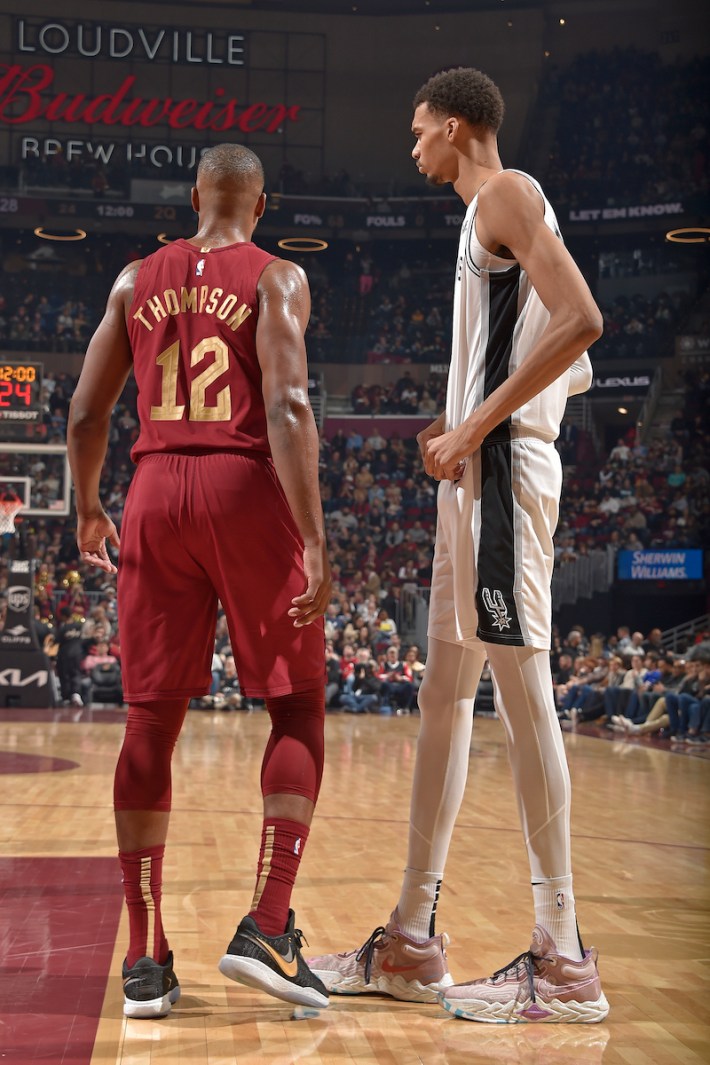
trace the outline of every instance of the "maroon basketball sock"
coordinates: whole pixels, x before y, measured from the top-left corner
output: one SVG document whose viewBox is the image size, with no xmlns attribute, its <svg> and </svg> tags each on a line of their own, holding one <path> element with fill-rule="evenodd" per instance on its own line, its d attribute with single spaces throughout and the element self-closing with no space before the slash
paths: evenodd
<svg viewBox="0 0 710 1065">
<path fill-rule="evenodd" d="M 285 932 L 292 891 L 309 831 L 307 826 L 294 821 L 277 818 L 266 818 L 263 823 L 262 838 L 257 874 L 257 883 L 249 914 L 256 922 L 263 933 L 269 936 L 276 936 Z"/>
<path fill-rule="evenodd" d="M 169 947 L 163 930 L 161 914 L 162 880 L 162 869 L 164 844 L 128 853 L 118 852 L 123 875 L 124 892 L 129 916 L 129 945 L 126 961 L 130 969 L 140 957 L 148 956 L 163 965 L 167 958 Z"/>
</svg>

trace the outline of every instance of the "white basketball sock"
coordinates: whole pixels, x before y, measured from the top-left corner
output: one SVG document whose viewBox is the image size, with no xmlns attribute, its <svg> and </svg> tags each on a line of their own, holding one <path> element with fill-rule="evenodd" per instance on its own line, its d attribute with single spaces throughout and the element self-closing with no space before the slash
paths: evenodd
<svg viewBox="0 0 710 1065">
<path fill-rule="evenodd" d="M 405 934 L 417 942 L 423 942 L 435 935 L 435 918 L 440 888 L 443 874 L 438 872 L 422 871 L 406 867 L 396 912 L 398 925 Z"/>
<path fill-rule="evenodd" d="M 543 927 L 553 939 L 560 954 L 575 961 L 582 959 L 576 920 L 575 902 L 572 887 L 572 875 L 532 882 L 536 923 Z"/>
</svg>

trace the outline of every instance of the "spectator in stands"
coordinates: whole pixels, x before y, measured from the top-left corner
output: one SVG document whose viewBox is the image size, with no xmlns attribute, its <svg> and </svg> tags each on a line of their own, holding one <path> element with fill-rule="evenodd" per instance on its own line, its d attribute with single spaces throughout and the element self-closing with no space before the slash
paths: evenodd
<svg viewBox="0 0 710 1065">
<path fill-rule="evenodd" d="M 325 702 L 327 710 L 338 707 L 342 681 L 341 668 L 341 657 L 335 649 L 333 639 L 326 639 L 325 651 L 326 667 L 326 683 Z"/>
<path fill-rule="evenodd" d="M 116 656 L 110 653 L 108 640 L 100 639 L 81 662 L 81 697 L 84 705 L 90 706 L 94 699 L 96 688 L 109 689 L 117 694 L 121 688 L 120 667 Z M 117 701 L 122 704 L 122 691 L 121 696 Z"/>
<path fill-rule="evenodd" d="M 663 653 L 663 641 L 661 629 L 657 627 L 651 629 L 643 643 L 645 653 L 652 652 L 662 655 Z"/>
<path fill-rule="evenodd" d="M 623 724 L 613 722 L 614 716 L 621 716 L 625 710 L 631 694 L 641 682 L 644 673 L 643 662 L 643 656 L 639 654 L 633 654 L 630 660 L 630 666 L 625 672 L 623 679 L 619 685 L 608 686 L 604 693 L 604 706 L 606 719 L 609 725 L 615 724 L 615 730 L 623 732 Z"/>
<path fill-rule="evenodd" d="M 376 712 L 380 706 L 380 694 L 383 686 L 376 672 L 376 666 L 369 647 L 361 647 L 356 651 L 354 667 L 351 676 L 351 683 L 347 690 L 343 689 L 340 694 L 340 705 L 346 712 L 359 713 Z"/>
<path fill-rule="evenodd" d="M 582 633 L 578 628 L 573 628 L 568 634 L 562 648 L 562 653 L 566 654 L 574 660 L 579 657 L 583 657 L 586 653 L 587 647 Z"/>
<path fill-rule="evenodd" d="M 669 719 L 669 728 L 671 739 L 682 742 L 688 733 L 690 708 L 696 703 L 701 695 L 701 688 L 703 672 L 707 670 L 707 665 L 699 659 L 691 659 L 687 662 L 686 673 L 684 679 L 676 691 L 665 693 L 666 709 Z"/>
<path fill-rule="evenodd" d="M 213 704 L 216 709 L 228 711 L 230 710 L 251 709 L 251 702 L 244 699 L 240 686 L 234 656 L 230 653 L 223 656 L 223 667 L 217 692 L 213 695 Z"/>
<path fill-rule="evenodd" d="M 596 658 L 581 658 L 577 660 L 581 665 L 576 674 L 576 681 L 568 684 L 564 698 L 559 706 L 563 716 L 569 718 L 575 723 L 579 720 L 583 713 L 591 719 L 599 716 L 603 711 L 603 693 L 611 668 L 610 662 L 603 655 Z"/>
<path fill-rule="evenodd" d="M 389 646 L 377 676 L 381 682 L 381 697 L 383 705 L 389 705 L 399 713 L 410 713 L 414 702 L 415 690 L 413 673 L 410 664 L 401 659 L 398 646 Z"/>
<path fill-rule="evenodd" d="M 623 633 L 620 637 L 617 650 L 620 654 L 628 658 L 635 654 L 642 654 L 644 650 L 644 636 L 640 631 L 636 631 L 630 634 L 628 627 L 623 627 Z"/>
<path fill-rule="evenodd" d="M 412 704 L 412 709 L 416 708 L 416 703 L 417 693 L 422 683 L 426 667 L 420 656 L 420 649 L 415 645 L 411 645 L 407 650 L 404 659 L 405 664 L 411 672 L 414 689 L 414 698 Z"/>
<path fill-rule="evenodd" d="M 60 605 L 56 610 L 60 622 L 57 634 L 58 649 L 57 654 L 57 672 L 60 684 L 61 696 L 66 703 L 79 707 L 83 706 L 82 687 L 82 661 L 84 657 L 84 650 L 82 637 L 83 619 L 81 614 L 72 613 L 69 607 Z"/>
<path fill-rule="evenodd" d="M 672 661 L 671 674 L 665 676 L 663 681 L 654 686 L 655 690 L 646 693 L 642 696 L 640 710 L 633 720 L 625 715 L 619 720 L 629 735 L 638 735 L 655 734 L 670 736 L 670 719 L 667 708 L 667 696 L 682 691 L 687 673 L 686 661 L 682 658 L 677 658 Z M 644 714 L 644 703 L 649 712 Z"/>
</svg>

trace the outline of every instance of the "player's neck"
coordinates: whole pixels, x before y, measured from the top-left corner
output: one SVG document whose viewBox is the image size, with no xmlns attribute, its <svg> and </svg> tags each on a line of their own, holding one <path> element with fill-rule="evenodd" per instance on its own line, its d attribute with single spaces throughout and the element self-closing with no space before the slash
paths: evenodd
<svg viewBox="0 0 710 1065">
<path fill-rule="evenodd" d="M 226 225 L 222 220 L 218 222 L 201 222 L 197 232 L 188 241 L 203 248 L 216 248 L 238 243 L 251 241 L 253 229 L 240 223 Z"/>
<path fill-rule="evenodd" d="M 453 183 L 457 193 L 468 207 L 481 188 L 490 177 L 504 169 L 496 148 L 493 144 L 474 141 L 470 146 L 469 153 L 462 155 L 459 164 L 458 178 Z"/>
</svg>

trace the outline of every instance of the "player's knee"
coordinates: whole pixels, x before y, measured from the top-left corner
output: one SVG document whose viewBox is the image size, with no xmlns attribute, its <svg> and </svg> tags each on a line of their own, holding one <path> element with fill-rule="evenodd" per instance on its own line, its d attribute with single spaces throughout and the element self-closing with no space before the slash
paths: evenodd
<svg viewBox="0 0 710 1065">
<path fill-rule="evenodd" d="M 266 707 L 271 719 L 273 738 L 289 737 L 301 743 L 312 753 L 316 761 L 322 764 L 324 740 L 325 704 L 325 688 L 266 699 Z"/>
</svg>

